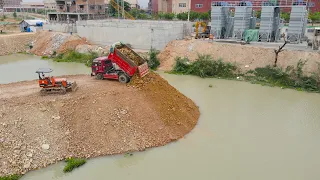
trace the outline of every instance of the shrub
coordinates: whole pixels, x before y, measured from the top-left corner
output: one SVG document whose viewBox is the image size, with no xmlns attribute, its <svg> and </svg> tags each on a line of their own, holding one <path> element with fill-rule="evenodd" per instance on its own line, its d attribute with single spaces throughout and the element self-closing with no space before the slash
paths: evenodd
<svg viewBox="0 0 320 180">
<path fill-rule="evenodd" d="M 154 49 L 150 49 L 149 54 L 149 56 L 148 65 L 151 69 L 156 70 L 159 65 L 160 65 L 160 61 L 157 57 L 157 56 L 159 53 L 160 52 Z"/>
<path fill-rule="evenodd" d="M 221 59 L 215 60 L 209 55 L 198 55 L 198 57 L 195 62 L 191 63 L 188 62 L 190 61 L 186 58 L 182 58 L 178 57 L 176 60 L 176 63 L 172 71 L 178 73 L 195 75 L 205 78 L 203 77 L 214 77 L 231 78 L 236 76 L 236 72 L 237 68 L 236 66 L 230 63 L 223 62 Z"/>
<path fill-rule="evenodd" d="M 181 12 L 183 13 L 178 13 L 177 15 L 177 19 L 182 20 L 187 20 L 188 18 L 188 13 L 186 12 Z"/>
<path fill-rule="evenodd" d="M 15 11 L 13 14 L 14 19 L 15 18 L 17 18 L 17 13 Z"/>
<path fill-rule="evenodd" d="M 73 158 L 69 158 L 64 161 L 68 164 L 64 167 L 63 171 L 66 172 L 70 172 L 75 168 L 79 167 L 86 163 L 86 160 L 84 159 Z"/>
<path fill-rule="evenodd" d="M 284 71 L 282 68 L 267 66 L 263 68 L 257 68 L 252 71 L 250 71 L 246 74 L 251 74 L 254 76 L 248 75 L 250 76 L 246 76 L 246 79 L 251 81 L 251 82 L 270 85 L 273 86 L 277 86 L 289 88 L 300 89 L 306 91 L 316 92 L 320 92 L 320 64 L 318 67 L 318 71 L 309 76 L 304 75 L 303 71 L 303 67 L 307 61 L 303 61 L 299 60 L 296 67 L 290 66 L 288 66 Z"/>
<path fill-rule="evenodd" d="M 97 58 L 98 56 L 98 54 L 94 52 L 92 52 L 88 54 L 79 53 L 75 51 L 69 51 L 69 52 L 62 54 L 58 54 L 54 59 L 54 61 L 61 62 L 72 62 L 85 63 L 87 67 L 88 66 L 90 67 L 92 64 L 93 59 Z"/>
<path fill-rule="evenodd" d="M 0 177 L 0 180 L 17 180 L 22 176 L 18 175 L 10 175 L 8 176 Z"/>
</svg>

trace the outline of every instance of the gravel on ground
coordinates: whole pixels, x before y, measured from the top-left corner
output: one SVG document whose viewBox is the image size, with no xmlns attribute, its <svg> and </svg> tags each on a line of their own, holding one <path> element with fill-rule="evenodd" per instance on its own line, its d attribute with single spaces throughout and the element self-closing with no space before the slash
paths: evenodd
<svg viewBox="0 0 320 180">
<path fill-rule="evenodd" d="M 50 95 L 42 96 L 36 80 L 0 85 L 0 176 L 12 174 L 23 174 L 28 171 L 44 167 L 68 157 L 83 157 L 87 158 L 135 151 L 141 151 L 151 147 L 160 146 L 181 138 L 195 127 L 200 114 L 197 106 L 189 99 L 179 92 L 158 75 L 151 72 L 148 76 L 126 85 L 110 80 L 97 80 L 87 75 L 64 76 L 70 81 L 76 81 L 79 87 L 77 91 L 68 93 L 64 95 Z"/>
</svg>

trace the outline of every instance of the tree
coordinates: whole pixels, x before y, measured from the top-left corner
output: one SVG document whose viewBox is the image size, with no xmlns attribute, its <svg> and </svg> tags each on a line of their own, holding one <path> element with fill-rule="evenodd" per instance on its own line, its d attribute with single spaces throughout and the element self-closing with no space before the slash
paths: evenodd
<svg viewBox="0 0 320 180">
<path fill-rule="evenodd" d="M 117 11 L 110 3 L 108 7 L 110 15 L 113 16 L 117 16 Z M 126 1 L 124 1 L 124 10 L 128 12 L 129 10 L 130 12 L 130 4 Z M 120 7 L 120 15 L 122 11 L 122 1 L 124 0 L 119 0 L 119 4 L 118 4 Z M 118 1 L 114 1 L 117 3 L 118 3 Z"/>
<path fill-rule="evenodd" d="M 177 19 L 182 20 L 187 20 L 188 18 L 188 13 L 186 12 L 181 12 L 183 13 L 178 13 L 177 15 Z"/>
<path fill-rule="evenodd" d="M 274 67 L 277 67 L 278 55 L 279 53 L 283 51 L 283 49 L 288 42 L 286 39 L 285 35 L 283 32 L 282 36 L 284 40 L 284 44 L 282 46 L 278 46 L 280 47 L 276 50 L 274 50 L 275 54 L 275 58 Z"/>
<path fill-rule="evenodd" d="M 320 21 L 320 12 L 313 12 L 315 13 L 310 12 L 309 15 L 309 19 L 310 19 L 312 23 L 312 27 L 314 23 L 315 22 Z"/>
<path fill-rule="evenodd" d="M 290 18 L 290 13 L 286 12 L 282 12 L 280 15 L 280 17 L 286 21 L 287 22 L 289 22 Z"/>
<path fill-rule="evenodd" d="M 198 19 L 205 20 L 209 20 L 209 13 L 207 12 L 203 12 L 205 13 L 199 13 Z"/>
<path fill-rule="evenodd" d="M 15 11 L 13 14 L 14 19 L 15 18 L 17 18 L 17 13 Z"/>
<path fill-rule="evenodd" d="M 261 10 L 257 10 L 259 11 L 256 11 L 256 17 L 260 19 L 261 17 Z"/>
</svg>

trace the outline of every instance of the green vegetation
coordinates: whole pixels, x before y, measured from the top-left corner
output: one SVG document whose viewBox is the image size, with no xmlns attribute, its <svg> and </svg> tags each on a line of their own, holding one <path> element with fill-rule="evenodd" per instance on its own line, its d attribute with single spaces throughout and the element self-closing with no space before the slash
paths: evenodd
<svg viewBox="0 0 320 180">
<path fill-rule="evenodd" d="M 126 1 L 123 2 L 123 0 L 120 0 L 115 2 L 120 6 L 121 10 L 120 8 L 120 16 L 121 14 L 122 10 L 121 6 L 122 8 L 122 1 L 124 4 L 124 10 L 128 12 L 130 11 L 130 4 Z M 118 11 L 111 5 L 111 2 L 108 6 L 108 12 L 107 12 L 110 16 L 115 17 L 119 16 L 118 15 Z"/>
<path fill-rule="evenodd" d="M 289 22 L 290 18 L 290 13 L 288 12 L 281 12 L 280 15 L 281 18 L 285 20 L 285 22 Z"/>
<path fill-rule="evenodd" d="M 14 19 L 15 18 L 17 18 L 17 13 L 15 11 L 13 14 Z"/>
<path fill-rule="evenodd" d="M 256 17 L 260 19 L 261 17 L 261 10 L 257 10 L 256 13 Z"/>
<path fill-rule="evenodd" d="M 191 11 L 189 15 L 189 19 L 190 21 L 194 21 L 199 19 L 200 20 L 209 20 L 210 18 L 210 13 L 208 12 L 201 13 L 197 12 Z M 187 20 L 188 18 L 188 12 L 181 12 L 183 13 L 178 13 L 176 17 L 178 18 L 176 19 L 183 20 Z"/>
<path fill-rule="evenodd" d="M 269 65 L 265 67 L 258 68 L 251 70 L 244 74 L 239 73 L 236 65 L 229 63 L 224 62 L 220 59 L 215 61 L 211 56 L 207 55 L 198 55 L 197 61 L 190 63 L 188 59 L 179 57 L 176 58 L 176 63 L 171 73 L 177 74 L 181 74 L 194 75 L 202 77 L 215 77 L 227 79 L 242 79 L 249 82 L 257 84 L 272 86 L 277 86 L 283 88 L 291 88 L 293 89 L 311 92 L 320 92 L 320 63 L 318 64 L 318 68 L 317 72 L 307 75 L 303 72 L 303 68 L 307 61 L 299 61 L 296 66 L 289 66 L 284 69 L 278 67 L 274 67 Z"/>
<path fill-rule="evenodd" d="M 276 67 L 267 66 L 262 68 L 257 68 L 254 70 L 250 71 L 245 75 L 245 79 L 253 83 L 257 83 L 259 84 L 272 86 L 276 86 L 284 88 L 291 88 L 299 90 L 307 91 L 312 92 L 320 92 L 320 65 L 318 65 L 318 72 L 313 74 L 309 76 L 305 75 L 304 74 L 302 69 L 306 62 L 301 60 L 297 63 L 296 67 L 292 66 L 288 66 L 284 71 L 282 68 Z"/>
<path fill-rule="evenodd" d="M 69 51 L 69 52 L 62 54 L 60 54 L 53 58 L 54 61 L 59 62 L 72 62 L 85 63 L 87 67 L 88 66 L 91 67 L 93 59 L 97 58 L 99 54 L 92 52 L 89 54 L 77 53 L 79 52 L 73 51 Z"/>
<path fill-rule="evenodd" d="M 129 11 L 129 15 L 130 14 L 136 19 L 152 19 L 150 18 L 152 17 L 147 14 L 146 13 L 144 10 L 135 8 L 133 8 Z"/>
<path fill-rule="evenodd" d="M 176 60 L 176 64 L 173 69 L 172 73 L 185 74 L 194 75 L 202 77 L 219 77 L 228 79 L 229 78 L 233 78 L 237 76 L 236 72 L 237 68 L 234 64 L 223 62 L 221 59 L 215 60 L 209 55 L 200 55 L 199 53 L 198 57 L 195 62 L 190 63 L 189 60 L 190 59 L 178 57 Z"/>
<path fill-rule="evenodd" d="M 313 12 L 315 13 L 309 12 L 308 18 L 312 21 L 312 27 L 314 23 L 320 21 L 320 12 Z"/>
<path fill-rule="evenodd" d="M 175 18 L 175 14 L 173 13 L 167 13 L 159 12 L 158 14 L 158 18 L 162 20 L 173 20 Z"/>
<path fill-rule="evenodd" d="M 86 163 L 86 160 L 85 159 L 73 158 L 69 158 L 64 161 L 68 164 L 64 167 L 63 171 L 66 172 L 70 172 L 75 168 L 79 167 Z"/>
<path fill-rule="evenodd" d="M 160 61 L 157 57 L 157 56 L 159 53 L 160 52 L 154 49 L 150 49 L 149 54 L 149 56 L 148 65 L 151 69 L 156 70 L 159 65 L 160 65 Z"/>
<path fill-rule="evenodd" d="M 10 175 L 8 176 L 0 177 L 0 180 L 17 180 L 22 177 L 19 175 Z"/>
</svg>

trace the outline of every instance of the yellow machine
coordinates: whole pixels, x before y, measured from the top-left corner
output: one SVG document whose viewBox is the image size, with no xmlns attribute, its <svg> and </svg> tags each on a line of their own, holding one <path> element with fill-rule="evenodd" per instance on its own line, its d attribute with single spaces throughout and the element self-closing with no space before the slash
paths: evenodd
<svg viewBox="0 0 320 180">
<path fill-rule="evenodd" d="M 205 33 L 206 31 L 207 26 L 205 22 L 201 22 L 197 21 L 195 25 L 195 30 L 196 34 L 195 38 L 197 39 L 199 35 L 199 26 L 203 27 L 202 28 L 202 33 Z"/>
</svg>

